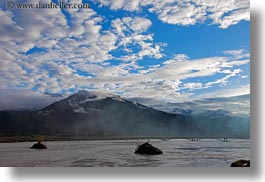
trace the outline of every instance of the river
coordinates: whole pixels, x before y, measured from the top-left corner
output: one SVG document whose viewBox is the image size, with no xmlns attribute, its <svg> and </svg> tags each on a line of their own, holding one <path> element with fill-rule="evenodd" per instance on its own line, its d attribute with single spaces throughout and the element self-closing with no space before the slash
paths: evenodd
<svg viewBox="0 0 265 182">
<path fill-rule="evenodd" d="M 222 167 L 226 167 L 230 166 L 231 162 L 240 159 L 250 159 L 250 139 L 231 139 L 227 142 L 224 142 L 220 139 L 203 139 L 196 141 L 192 141 L 185 139 L 173 139 L 166 141 L 158 140 L 154 140 L 149 141 L 152 145 L 162 150 L 164 154 L 155 156 L 135 154 L 134 151 L 137 144 L 137 140 L 101 140 L 79 141 L 61 141 L 43 142 L 49 148 L 45 150 L 39 150 L 29 149 L 33 143 L 32 142 L 10 143 L 0 143 L 0 166 L 11 167 L 35 167 L 39 166 L 48 167 L 210 167 L 214 166 Z"/>
</svg>

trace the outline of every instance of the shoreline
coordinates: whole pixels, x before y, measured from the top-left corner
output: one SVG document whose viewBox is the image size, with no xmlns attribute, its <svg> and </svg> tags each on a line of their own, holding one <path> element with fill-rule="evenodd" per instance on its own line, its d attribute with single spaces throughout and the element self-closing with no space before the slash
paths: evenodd
<svg viewBox="0 0 265 182">
<path fill-rule="evenodd" d="M 43 141 L 81 141 L 100 140 L 138 140 L 159 139 L 163 141 L 165 141 L 173 139 L 184 139 L 189 140 L 193 138 L 198 139 L 196 140 L 207 139 L 222 139 L 226 137 L 182 137 L 162 136 L 77 136 L 43 136 L 42 134 Z M 29 142 L 36 142 L 36 141 L 39 136 L 38 135 L 34 135 L 32 136 L 0 136 L 0 143 L 10 143 Z M 231 139 L 251 139 L 247 137 L 230 137 L 232 138 L 228 138 L 228 140 Z"/>
</svg>

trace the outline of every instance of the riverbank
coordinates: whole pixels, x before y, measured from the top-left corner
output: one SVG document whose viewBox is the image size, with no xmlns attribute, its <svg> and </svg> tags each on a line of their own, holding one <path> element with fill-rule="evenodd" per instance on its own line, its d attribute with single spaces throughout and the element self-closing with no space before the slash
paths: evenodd
<svg viewBox="0 0 265 182">
<path fill-rule="evenodd" d="M 41 138 L 42 137 L 44 141 L 77 141 L 96 140 L 134 140 L 153 139 L 160 139 L 166 141 L 172 139 L 188 139 L 186 140 L 194 139 L 194 137 L 182 137 L 162 136 L 77 136 L 43 136 L 42 134 Z M 35 142 L 39 136 L 35 135 L 37 136 L 1 136 L 0 139 L 0 143 L 7 143 L 26 142 Z M 224 138 L 220 137 L 196 137 L 196 140 L 205 139 L 218 139 L 222 140 Z M 235 139 L 250 139 L 248 138 L 232 138 Z"/>
</svg>

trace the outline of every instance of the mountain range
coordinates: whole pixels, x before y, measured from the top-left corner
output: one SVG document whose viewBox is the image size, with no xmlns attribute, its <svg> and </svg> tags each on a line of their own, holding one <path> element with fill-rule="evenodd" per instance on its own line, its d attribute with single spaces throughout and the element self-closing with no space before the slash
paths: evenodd
<svg viewBox="0 0 265 182">
<path fill-rule="evenodd" d="M 0 111 L 0 136 L 21 135 L 26 135 L 77 136 L 164 136 L 187 137 L 249 137 L 249 114 L 239 114 L 216 108 L 215 110 L 199 109 L 194 110 L 190 108 L 184 107 L 184 104 L 181 105 L 169 103 L 162 111 L 152 107 L 146 106 L 142 104 L 122 98 L 118 95 L 95 92 L 80 91 L 62 100 L 55 102 L 48 106 L 38 110 L 34 110 Z M 210 100 L 213 105 L 218 101 Z M 170 105 L 173 110 L 166 109 Z"/>
</svg>

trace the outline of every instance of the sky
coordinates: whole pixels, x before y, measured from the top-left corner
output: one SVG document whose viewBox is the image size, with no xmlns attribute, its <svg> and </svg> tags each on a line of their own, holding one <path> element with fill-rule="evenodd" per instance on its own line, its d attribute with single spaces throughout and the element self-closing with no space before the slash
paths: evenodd
<svg viewBox="0 0 265 182">
<path fill-rule="evenodd" d="M 27 104 L 39 104 L 37 102 L 51 102 L 46 93 L 59 93 L 65 95 L 69 95 L 81 90 L 110 92 L 126 98 L 136 98 L 153 99 L 159 102 L 183 102 L 201 98 L 227 97 L 241 95 L 250 93 L 250 6 L 248 0 L 126 0 L 80 0 L 68 1 L 63 2 L 80 3 L 88 3 L 91 8 L 75 9 L 20 9 L 16 8 L 8 9 L 6 5 L 7 1 L 0 2 L 0 103 L 0 109 L 4 109 L 6 105 Z M 25 3 L 36 3 L 36 0 L 26 0 Z M 49 0 L 44 0 L 40 2 L 48 4 Z M 58 4 L 59 0 L 52 0 Z"/>
</svg>

